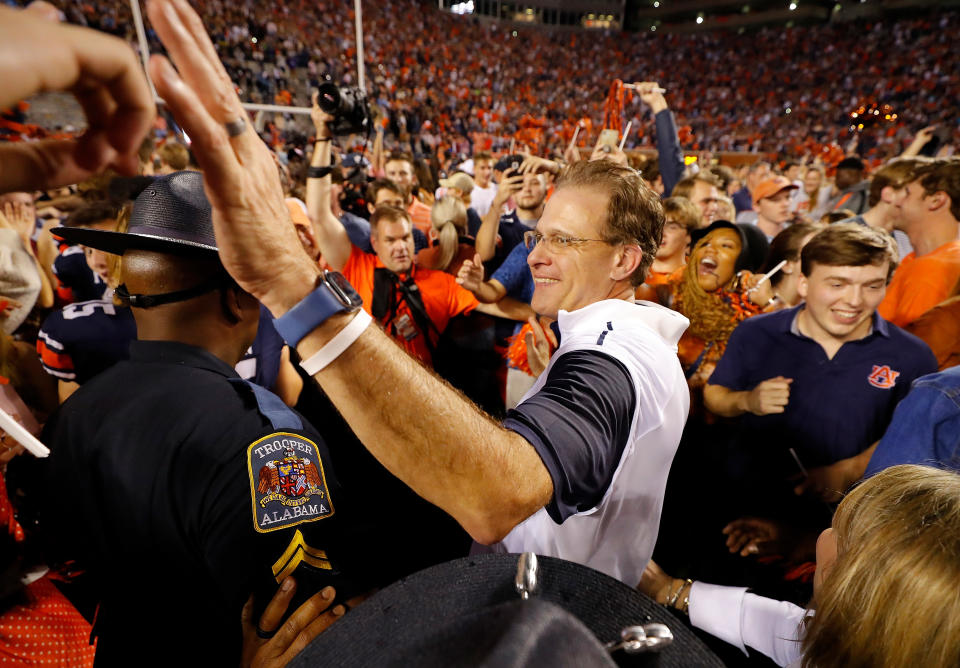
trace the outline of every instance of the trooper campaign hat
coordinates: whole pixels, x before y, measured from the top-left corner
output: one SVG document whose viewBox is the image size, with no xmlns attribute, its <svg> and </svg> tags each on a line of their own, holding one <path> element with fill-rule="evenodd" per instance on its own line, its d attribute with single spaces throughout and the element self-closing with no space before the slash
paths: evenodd
<svg viewBox="0 0 960 668">
<path fill-rule="evenodd" d="M 291 668 L 325 665 L 347 668 L 365 666 L 391 667 L 474 666 L 502 667 L 565 666 L 591 668 L 595 666 L 722 667 L 722 662 L 670 611 L 628 585 L 588 567 L 567 560 L 528 554 L 479 554 L 434 566 L 402 579 L 370 597 L 313 640 L 290 664 Z"/>
<path fill-rule="evenodd" d="M 53 228 L 52 233 L 71 243 L 79 244 L 121 256 L 130 249 L 177 255 L 217 259 L 217 246 L 212 223 L 212 210 L 203 188 L 202 174 L 194 171 L 181 171 L 158 177 L 145 187 L 135 200 L 126 232 L 107 231 L 87 228 L 65 227 Z M 235 284 L 224 270 L 203 283 L 187 289 L 157 294 L 131 294 L 124 283 L 116 287 L 116 295 L 133 308 L 149 308 L 187 300 Z"/>
<path fill-rule="evenodd" d="M 51 232 L 69 243 L 82 245 L 121 256 L 129 249 L 145 250 L 173 254 L 215 254 L 217 250 L 212 221 L 212 210 L 203 188 L 202 174 L 195 171 L 180 171 L 155 178 L 136 198 L 126 232 L 120 232 L 83 228 L 57 227 Z"/>
</svg>

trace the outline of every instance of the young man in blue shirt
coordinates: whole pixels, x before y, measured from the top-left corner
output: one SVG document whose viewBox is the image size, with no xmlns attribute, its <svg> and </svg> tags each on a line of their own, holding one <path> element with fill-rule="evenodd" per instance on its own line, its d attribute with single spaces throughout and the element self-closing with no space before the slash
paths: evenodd
<svg viewBox="0 0 960 668">
<path fill-rule="evenodd" d="M 849 486 L 860 479 L 875 448 L 890 421 L 896 404 L 906 395 L 914 379 L 936 370 L 936 360 L 926 344 L 880 317 L 876 311 L 895 266 L 896 251 L 887 234 L 853 223 L 833 225 L 812 238 L 802 251 L 799 293 L 806 301 L 798 307 L 748 319 L 733 332 L 725 352 L 705 389 L 705 406 L 720 417 L 740 417 L 739 451 L 748 453 L 748 467 L 781 492 L 790 488 L 783 480 L 791 474 L 807 475 L 793 490 L 796 495 L 811 493 L 827 501 L 836 501 Z"/>
</svg>

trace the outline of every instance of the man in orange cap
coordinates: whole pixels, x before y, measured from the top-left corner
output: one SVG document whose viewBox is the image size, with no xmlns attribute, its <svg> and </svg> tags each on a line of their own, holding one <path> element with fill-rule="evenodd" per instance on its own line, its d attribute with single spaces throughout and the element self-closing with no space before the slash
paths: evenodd
<svg viewBox="0 0 960 668">
<path fill-rule="evenodd" d="M 756 225 L 770 240 L 780 232 L 791 216 L 790 207 L 790 191 L 799 187 L 781 175 L 760 183 L 753 191 L 753 199 L 757 214 Z"/>
</svg>

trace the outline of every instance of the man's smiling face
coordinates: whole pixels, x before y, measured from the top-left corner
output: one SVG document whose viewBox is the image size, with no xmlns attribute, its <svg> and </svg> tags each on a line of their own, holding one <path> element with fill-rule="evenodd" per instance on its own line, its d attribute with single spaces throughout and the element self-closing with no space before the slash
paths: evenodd
<svg viewBox="0 0 960 668">
<path fill-rule="evenodd" d="M 531 305 L 540 314 L 555 318 L 560 310 L 572 311 L 609 297 L 616 282 L 611 274 L 616 263 L 617 246 L 606 243 L 606 220 L 609 195 L 579 187 L 559 188 L 548 201 L 536 229 L 546 239 L 530 251 L 528 263 L 534 278 L 535 290 Z M 550 240 L 579 239 L 562 247 Z"/>
</svg>

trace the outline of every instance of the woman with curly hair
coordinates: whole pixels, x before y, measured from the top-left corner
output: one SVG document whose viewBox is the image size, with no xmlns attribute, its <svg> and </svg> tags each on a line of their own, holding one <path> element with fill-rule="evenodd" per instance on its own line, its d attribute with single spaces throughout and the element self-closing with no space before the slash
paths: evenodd
<svg viewBox="0 0 960 668">
<path fill-rule="evenodd" d="M 763 291 L 751 289 L 759 279 L 752 274 L 763 260 L 768 247 L 765 238 L 754 234 L 752 226 L 739 226 L 726 221 L 716 221 L 708 227 L 693 233 L 693 250 L 681 276 L 671 284 L 667 304 L 690 319 L 690 325 L 678 344 L 678 353 L 691 389 L 700 391 L 722 355 L 729 337 L 739 322 L 762 311 L 770 296 Z"/>
</svg>

